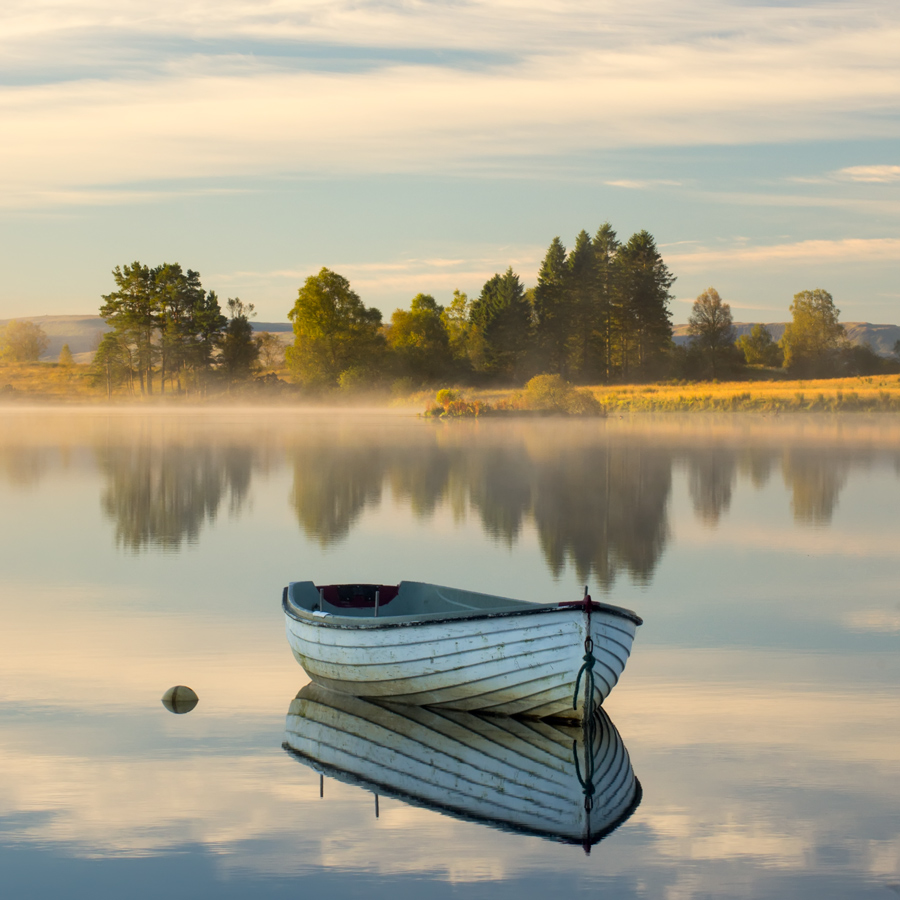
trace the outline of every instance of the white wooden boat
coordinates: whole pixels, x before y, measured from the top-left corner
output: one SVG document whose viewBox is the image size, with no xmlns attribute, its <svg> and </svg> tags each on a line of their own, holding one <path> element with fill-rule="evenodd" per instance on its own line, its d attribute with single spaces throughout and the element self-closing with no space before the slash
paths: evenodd
<svg viewBox="0 0 900 900">
<path fill-rule="evenodd" d="M 576 725 L 371 702 L 309 684 L 294 699 L 287 714 L 284 748 L 307 765 L 334 779 L 458 818 L 481 822 L 498 828 L 583 845 L 586 851 L 626 820 L 641 802 L 641 787 L 619 733 L 602 710 L 596 710 L 591 719 Z"/>
<path fill-rule="evenodd" d="M 405 704 L 541 718 L 551 717 L 578 718 L 602 703 L 617 682 L 627 662 L 636 628 L 643 621 L 630 610 L 592 601 L 586 592 L 583 600 L 569 603 L 539 604 L 417 582 L 402 582 L 398 585 L 315 585 L 311 581 L 291 583 L 284 591 L 283 600 L 288 640 L 296 659 L 316 683 L 347 694 Z"/>
</svg>

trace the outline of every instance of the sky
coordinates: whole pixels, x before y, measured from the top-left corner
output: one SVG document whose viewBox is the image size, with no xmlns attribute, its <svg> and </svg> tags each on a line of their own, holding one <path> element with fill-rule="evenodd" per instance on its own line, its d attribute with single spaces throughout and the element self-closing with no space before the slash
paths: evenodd
<svg viewBox="0 0 900 900">
<path fill-rule="evenodd" d="M 578 232 L 609 221 L 623 239 L 644 228 L 653 234 L 674 276 L 673 321 L 685 322 L 696 295 L 712 285 L 731 306 L 735 321 L 785 321 L 793 293 L 819 287 L 831 292 L 845 322 L 900 323 L 900 8 L 896 0 L 707 0 L 608 2 L 604 0 L 214 0 L 5 0 L 0 9 L 0 317 L 94 313 L 114 285 L 111 270 L 120 264 L 176 262 L 200 272 L 205 288 L 255 304 L 259 321 L 285 321 L 301 283 L 325 265 L 347 277 L 364 302 L 389 314 L 422 291 L 446 303 L 457 288 L 474 297 L 488 277 L 511 266 L 532 286 L 549 243 L 557 234 L 570 249 Z"/>
</svg>

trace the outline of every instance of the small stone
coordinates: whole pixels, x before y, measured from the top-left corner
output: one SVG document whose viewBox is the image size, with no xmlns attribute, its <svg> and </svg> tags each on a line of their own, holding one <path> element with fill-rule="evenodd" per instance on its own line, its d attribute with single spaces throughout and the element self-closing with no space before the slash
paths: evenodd
<svg viewBox="0 0 900 900">
<path fill-rule="evenodd" d="M 181 685 L 176 685 L 167 690 L 162 698 L 162 702 L 166 709 L 175 714 L 186 714 L 193 710 L 196 706 L 199 699 L 197 694 L 189 687 Z"/>
</svg>

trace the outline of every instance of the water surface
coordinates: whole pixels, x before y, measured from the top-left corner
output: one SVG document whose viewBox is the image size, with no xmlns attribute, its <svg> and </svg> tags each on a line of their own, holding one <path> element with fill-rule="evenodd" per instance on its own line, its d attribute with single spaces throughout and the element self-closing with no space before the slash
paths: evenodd
<svg viewBox="0 0 900 900">
<path fill-rule="evenodd" d="M 900 420 L 894 417 L 660 417 L 589 422 L 541 421 L 433 423 L 392 415 L 240 411 L 158 413 L 12 410 L 0 411 L 0 604 L 0 868 L 10 897 L 173 897 L 402 896 L 537 897 L 559 891 L 613 897 L 890 897 L 900 883 Z M 321 582 L 424 580 L 543 602 L 578 598 L 587 583 L 595 597 L 635 609 L 645 620 L 624 676 L 605 707 L 643 789 L 639 806 L 586 856 L 581 847 L 503 829 L 382 793 L 376 818 L 372 783 L 325 776 L 285 751 L 285 718 L 306 678 L 287 650 L 279 601 L 284 583 L 308 578 Z M 159 700 L 175 684 L 191 685 L 201 700 L 189 715 L 171 715 Z"/>
</svg>

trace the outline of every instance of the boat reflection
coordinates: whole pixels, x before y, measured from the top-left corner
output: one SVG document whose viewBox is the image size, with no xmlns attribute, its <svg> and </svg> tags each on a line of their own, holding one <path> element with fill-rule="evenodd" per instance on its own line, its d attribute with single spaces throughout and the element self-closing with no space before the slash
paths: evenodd
<svg viewBox="0 0 900 900">
<path fill-rule="evenodd" d="M 583 726 L 379 703 L 332 692 L 310 682 L 291 703 L 286 722 L 284 749 L 313 769 L 336 780 L 435 811 L 502 829 L 580 845 L 587 851 L 630 817 L 640 803 L 642 792 L 621 737 L 602 709 Z"/>
</svg>

